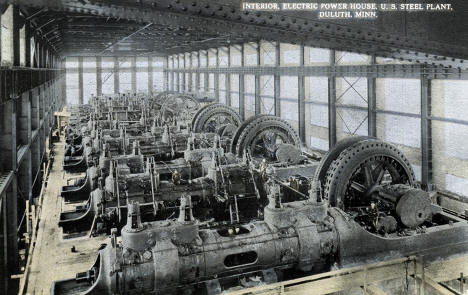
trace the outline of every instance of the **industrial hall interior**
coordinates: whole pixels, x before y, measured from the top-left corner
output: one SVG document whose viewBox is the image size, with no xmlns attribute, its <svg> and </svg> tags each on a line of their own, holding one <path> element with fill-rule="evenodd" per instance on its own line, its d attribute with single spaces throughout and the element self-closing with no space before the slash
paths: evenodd
<svg viewBox="0 0 468 295">
<path fill-rule="evenodd" d="M 103 295 L 131 294 L 180 295 L 250 294 L 421 295 L 468 294 L 468 1 L 448 1 L 443 12 L 409 10 L 422 4 L 401 4 L 407 10 L 379 11 L 375 17 L 333 18 L 288 0 L 270 1 L 269 8 L 239 0 L 0 0 L 0 294 Z M 371 1 L 348 0 L 368 9 Z M 316 0 L 326 7 L 337 0 Z M 419 1 L 394 0 L 395 4 Z"/>
</svg>

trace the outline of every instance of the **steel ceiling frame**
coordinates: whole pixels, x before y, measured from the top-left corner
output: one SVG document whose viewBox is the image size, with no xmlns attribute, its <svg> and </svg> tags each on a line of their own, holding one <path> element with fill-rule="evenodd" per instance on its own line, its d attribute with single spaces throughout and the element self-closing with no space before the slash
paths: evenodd
<svg viewBox="0 0 468 295">
<path fill-rule="evenodd" d="M 87 2 L 79 2 L 68 0 L 59 1 L 37 0 L 8 0 L 8 2 L 38 7 L 46 6 L 54 10 L 83 13 L 127 19 L 142 23 L 150 23 L 169 26 L 192 28 L 217 35 L 221 32 L 230 32 L 230 37 L 224 41 L 224 47 L 234 43 L 231 39 L 238 37 L 236 43 L 262 40 L 286 42 L 296 44 L 302 43 L 306 46 L 329 48 L 337 50 L 357 52 L 366 54 L 407 60 L 417 63 L 442 66 L 452 68 L 466 68 L 468 53 L 465 47 L 461 47 L 430 41 L 422 41 L 389 34 L 342 25 L 295 17 L 285 14 L 265 12 L 258 12 L 252 13 L 240 11 L 239 6 L 211 3 L 205 0 L 190 1 L 186 0 L 161 0 L 157 2 L 148 0 L 140 0 L 138 4 L 128 1 L 120 1 L 113 4 L 103 1 L 91 0 Z M 213 44 L 207 42 L 207 44 L 191 44 L 176 46 L 166 49 L 166 54 L 171 54 L 223 46 L 221 43 Z"/>
</svg>

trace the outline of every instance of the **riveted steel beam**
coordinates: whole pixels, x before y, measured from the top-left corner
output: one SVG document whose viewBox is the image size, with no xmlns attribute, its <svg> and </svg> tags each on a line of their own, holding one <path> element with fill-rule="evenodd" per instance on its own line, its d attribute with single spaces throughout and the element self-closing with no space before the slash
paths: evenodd
<svg viewBox="0 0 468 295">
<path fill-rule="evenodd" d="M 153 57 L 149 56 L 147 58 L 147 64 L 148 76 L 147 83 L 148 93 L 151 95 L 153 92 L 153 69 L 152 58 Z M 162 88 L 166 88 L 167 73 L 163 71 L 163 79 L 164 87 Z M 164 65 L 167 65 L 166 60 L 165 58 L 164 63 Z M 167 66 L 163 66 L 164 69 L 168 67 Z"/>
<path fill-rule="evenodd" d="M 181 87 L 179 88 L 179 92 L 184 92 L 186 89 L 186 77 L 185 73 L 187 72 L 179 72 L 179 77 L 181 76 Z M 178 55 L 179 60 L 179 64 L 181 68 L 186 69 L 186 65 L 185 54 L 183 55 Z M 182 56 L 182 60 L 181 62 L 181 58 Z M 181 73 L 182 75 L 180 75 Z"/>
<path fill-rule="evenodd" d="M 175 90 L 176 92 L 180 92 L 180 78 L 179 71 L 174 71 L 175 73 Z M 181 66 L 180 64 L 179 57 L 178 55 L 174 55 L 175 59 L 177 62 L 177 66 L 178 67 L 174 68 L 179 70 Z"/>
<path fill-rule="evenodd" d="M 97 96 L 101 96 L 102 94 L 102 59 L 99 55 L 97 58 L 96 56 L 96 92 Z"/>
<path fill-rule="evenodd" d="M 239 73 L 239 114 L 242 120 L 245 120 L 245 79 L 244 73 Z M 244 62 L 245 55 L 244 57 L 245 53 L 244 45 L 241 45 L 240 49 L 240 53 L 241 67 L 239 68 L 245 68 L 244 66 L 245 60 Z"/>
<path fill-rule="evenodd" d="M 199 71 L 195 73 L 196 77 L 196 86 L 195 91 L 199 91 L 201 90 L 200 79 L 200 73 Z M 200 51 L 196 51 L 197 61 L 197 68 L 199 69 L 201 67 L 200 62 L 201 62 L 200 55 Z"/>
<path fill-rule="evenodd" d="M 299 75 L 298 78 L 298 122 L 299 136 L 303 144 L 305 144 L 305 136 L 306 132 L 305 123 L 305 76 L 303 75 Z M 300 56 L 299 65 L 300 67 L 304 67 L 304 59 L 305 51 L 304 46 L 305 45 L 301 44 L 300 49 Z"/>
<path fill-rule="evenodd" d="M 254 105 L 255 114 L 257 115 L 261 113 L 261 93 L 260 77 L 260 73 L 256 73 L 255 76 L 255 103 L 254 101 L 255 107 Z M 261 57 L 260 59 L 261 51 L 261 44 L 259 41 L 254 48 L 255 48 L 256 52 L 256 63 L 259 68 L 261 65 Z M 248 46 L 252 46 L 251 44 L 247 43 Z"/>
<path fill-rule="evenodd" d="M 174 77 L 175 75 L 173 70 L 174 68 L 174 61 L 172 56 L 169 56 L 167 57 L 168 61 L 168 65 L 167 67 L 171 70 L 169 71 L 170 77 L 170 84 L 168 90 L 173 91 L 174 91 Z"/>
<path fill-rule="evenodd" d="M 79 71 L 78 76 L 78 101 L 79 105 L 83 105 L 84 104 L 83 93 L 83 59 L 84 58 L 80 57 L 78 59 L 78 67 Z"/>
<path fill-rule="evenodd" d="M 280 93 L 280 88 L 281 86 L 280 81 L 280 77 L 279 73 L 274 73 L 274 114 L 279 117 L 281 114 Z M 275 45 L 275 72 L 279 72 L 280 68 L 281 55 L 280 46 L 280 42 L 276 42 Z"/>
<path fill-rule="evenodd" d="M 13 65 L 16 66 L 20 66 L 20 30 L 22 23 L 21 25 L 22 19 L 21 21 L 19 7 L 17 6 L 13 6 L 13 26 L 12 30 L 13 36 L 12 35 L 13 47 Z"/>
<path fill-rule="evenodd" d="M 113 64 L 114 68 L 113 72 L 114 84 L 114 93 L 117 94 L 118 94 L 120 90 L 119 88 L 120 84 L 119 81 L 119 64 L 118 59 L 119 58 L 115 57 L 113 59 Z"/>
<path fill-rule="evenodd" d="M 240 10 L 237 2 L 230 4 L 215 4 L 207 0 L 190 1 L 186 0 L 162 0 L 157 2 L 149 0 L 142 0 L 138 2 L 138 6 L 130 3 L 118 3 L 110 4 L 104 1 L 80 2 L 69 0 L 59 1 L 37 0 L 9 0 L 10 3 L 19 1 L 21 4 L 38 7 L 47 6 L 57 10 L 76 12 L 83 12 L 94 15 L 118 17 L 136 21 L 141 23 L 152 22 L 163 25 L 197 29 L 206 32 L 211 32 L 217 35 L 221 32 L 229 32 L 229 37 L 238 36 L 252 40 L 264 39 L 269 41 L 276 40 L 298 44 L 303 41 L 306 46 L 322 47 L 398 58 L 431 65 L 442 65 L 448 67 L 459 67 L 465 69 L 468 52 L 464 47 L 413 38 L 409 38 L 380 32 L 364 28 L 354 28 L 344 25 L 321 21 L 310 18 L 299 18 L 281 13 L 265 12 L 258 12 L 252 13 Z M 193 44 L 187 43 L 167 51 L 181 52 L 193 50 Z M 214 47 L 208 43 L 203 46 Z M 223 38 L 228 42 L 230 38 Z"/>
<path fill-rule="evenodd" d="M 378 136 L 377 135 L 376 118 L 376 78 L 374 77 L 371 77 L 367 78 L 367 95 L 368 101 L 367 99 L 368 105 L 368 135 L 374 137 Z M 371 64 L 375 66 L 376 60 L 375 56 L 371 56 Z"/>
<path fill-rule="evenodd" d="M 430 118 L 431 114 L 431 81 L 424 75 L 422 75 L 421 80 L 421 185 L 423 189 L 432 189 L 432 141 L 431 122 Z"/>
<path fill-rule="evenodd" d="M 219 73 L 214 73 L 214 84 L 213 89 L 214 87 L 215 101 L 218 102 L 219 102 Z M 218 68 L 219 68 L 219 52 L 217 47 L 215 50 L 214 48 L 215 60 L 216 60 L 215 67 Z"/>
<path fill-rule="evenodd" d="M 204 75 L 204 92 L 209 92 L 209 77 L 208 72 L 205 72 Z M 207 51 L 205 51 L 205 66 L 204 64 L 205 69 L 207 69 L 209 64 L 209 52 Z"/>
<path fill-rule="evenodd" d="M 194 91 L 192 83 L 192 73 L 189 73 L 189 78 L 187 82 L 188 87 L 188 91 Z M 189 68 L 193 68 L 193 66 L 192 53 L 190 52 L 185 55 L 188 55 L 189 63 Z M 184 55 L 184 59 L 186 58 Z"/>
<path fill-rule="evenodd" d="M 231 75 L 226 73 L 225 76 L 225 97 L 226 105 L 230 106 L 231 104 Z M 227 67 L 230 68 L 231 64 L 231 50 L 230 46 L 228 46 L 226 51 L 227 57 Z"/>
<path fill-rule="evenodd" d="M 348 77 L 387 78 L 407 78 L 418 79 L 423 74 L 432 79 L 443 79 L 468 80 L 468 70 L 451 69 L 434 66 L 427 66 L 416 64 L 396 64 L 392 65 L 380 64 L 373 65 L 346 65 L 324 66 L 310 66 L 274 67 L 250 66 L 210 68 L 190 69 L 175 69 L 176 72 L 182 72 L 219 73 L 242 74 L 274 75 L 297 76 L 325 76 Z"/>
<path fill-rule="evenodd" d="M 28 21 L 26 21 L 25 26 L 25 67 L 30 67 L 32 66 L 31 59 L 31 37 L 32 35 L 30 25 Z"/>
<path fill-rule="evenodd" d="M 131 89 L 132 93 L 136 93 L 137 86 L 136 85 L 136 57 L 134 56 L 130 58 L 131 64 L 130 66 L 131 70 Z"/>
<path fill-rule="evenodd" d="M 337 139 L 336 131 L 336 75 L 332 72 L 328 79 L 328 120 L 329 142 L 329 149 L 333 148 L 336 143 Z M 330 53 L 330 66 L 332 69 L 335 68 L 335 52 L 333 49 Z"/>
</svg>

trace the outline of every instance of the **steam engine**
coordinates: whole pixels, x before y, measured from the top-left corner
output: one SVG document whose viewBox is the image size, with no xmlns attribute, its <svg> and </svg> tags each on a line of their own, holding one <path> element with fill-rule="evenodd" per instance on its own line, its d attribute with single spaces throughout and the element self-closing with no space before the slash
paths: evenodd
<svg viewBox="0 0 468 295">
<path fill-rule="evenodd" d="M 178 218 L 142 223 L 138 203 L 128 203 L 127 222 L 118 239 L 116 229 L 112 234 L 110 243 L 102 247 L 93 266 L 87 272 L 78 274 L 76 278 L 55 282 L 50 294 L 218 294 L 225 291 L 251 287 L 263 283 L 270 283 L 314 273 L 387 259 L 423 253 L 426 260 L 434 260 L 467 251 L 468 227 L 466 221 L 448 213 L 432 203 L 429 193 L 418 188 L 411 166 L 405 156 L 392 145 L 373 138 L 355 137 L 339 143 L 323 157 L 316 170 L 306 194 L 301 193 L 299 181 L 285 182 L 266 172 L 263 184 L 267 197 L 268 205 L 264 207 L 262 216 L 247 222 L 222 224 L 199 220 L 194 214 L 191 194 L 181 194 L 179 205 Z"/>
</svg>

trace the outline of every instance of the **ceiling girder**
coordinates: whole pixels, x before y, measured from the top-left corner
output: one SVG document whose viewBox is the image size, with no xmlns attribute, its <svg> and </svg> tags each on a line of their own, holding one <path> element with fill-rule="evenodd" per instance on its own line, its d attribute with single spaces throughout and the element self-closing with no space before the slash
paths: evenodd
<svg viewBox="0 0 468 295">
<path fill-rule="evenodd" d="M 232 43 L 232 39 L 249 41 L 256 40 L 278 41 L 334 49 L 408 60 L 412 62 L 450 67 L 459 67 L 465 69 L 468 57 L 468 50 L 464 47 L 450 45 L 437 42 L 421 40 L 383 33 L 374 30 L 359 28 L 311 19 L 295 17 L 284 13 L 258 12 L 242 12 L 239 8 L 240 1 L 232 1 L 233 5 L 218 4 L 205 0 L 160 0 L 156 2 L 152 0 L 139 0 L 137 4 L 129 1 L 114 1 L 112 5 L 107 1 L 88 0 L 80 2 L 69 0 L 58 1 L 42 0 L 8 0 L 8 1 L 36 7 L 46 6 L 53 10 L 131 20 L 140 23 L 151 23 L 164 26 L 192 29 L 215 35 L 224 35 L 223 47 Z M 194 46 L 190 43 L 178 44 L 166 50 L 167 54 L 172 54 L 187 51 L 193 51 L 195 47 L 208 48 L 220 42 L 207 42 L 202 46 Z"/>
</svg>

